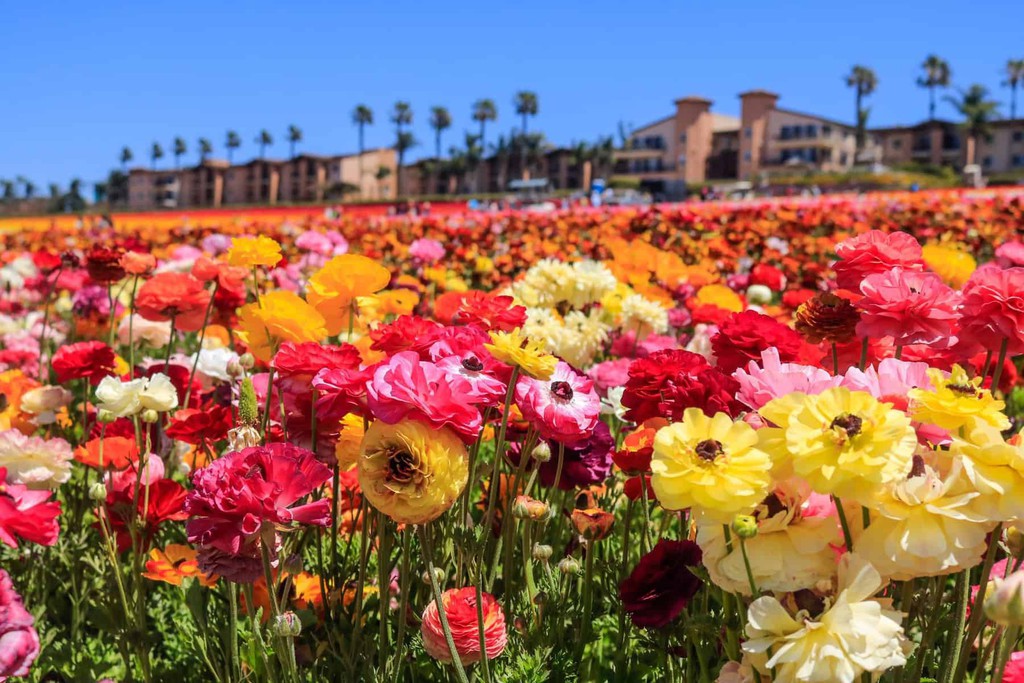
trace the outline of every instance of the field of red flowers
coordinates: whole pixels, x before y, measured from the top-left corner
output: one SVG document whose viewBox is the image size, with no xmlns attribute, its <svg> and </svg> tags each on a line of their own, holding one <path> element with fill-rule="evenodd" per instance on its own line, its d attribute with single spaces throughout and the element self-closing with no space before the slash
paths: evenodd
<svg viewBox="0 0 1024 683">
<path fill-rule="evenodd" d="M 74 217 L 8 220 L 0 229 L 0 676 L 39 681 L 669 681 L 741 683 L 1024 681 L 1024 382 L 1024 193 L 950 191 L 551 213 L 446 211 L 418 218 L 299 210 L 114 216 L 113 225 Z"/>
</svg>

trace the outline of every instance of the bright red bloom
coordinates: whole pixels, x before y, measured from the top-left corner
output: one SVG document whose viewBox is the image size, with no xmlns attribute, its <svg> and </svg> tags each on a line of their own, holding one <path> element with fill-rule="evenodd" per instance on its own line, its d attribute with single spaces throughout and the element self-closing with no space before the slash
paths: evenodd
<svg viewBox="0 0 1024 683">
<path fill-rule="evenodd" d="M 61 503 L 56 501 L 48 501 L 52 492 L 45 490 L 30 490 L 21 484 L 3 483 L 0 487 L 0 542 L 14 548 L 18 547 L 17 538 L 49 547 L 56 543 L 59 532 L 58 517 L 61 511 Z M 0 468 L 0 481 L 6 482 L 7 472 L 6 468 Z"/>
<path fill-rule="evenodd" d="M 90 277 L 99 284 L 110 284 L 120 280 L 127 274 L 121 264 L 121 257 L 123 253 L 120 249 L 96 246 L 86 253 L 85 260 L 86 269 Z"/>
<path fill-rule="evenodd" d="M 423 338 L 443 327 L 437 322 L 416 316 L 402 315 L 389 324 L 380 326 L 370 331 L 369 335 L 373 341 L 371 348 L 392 355 L 412 348 Z"/>
<path fill-rule="evenodd" d="M 802 304 L 816 296 L 817 292 L 809 289 L 799 289 L 797 290 L 789 290 L 783 293 L 781 299 L 781 303 L 787 308 L 795 310 Z"/>
<path fill-rule="evenodd" d="M 51 273 L 61 266 L 62 262 L 61 256 L 47 251 L 40 251 L 32 254 L 32 260 L 37 269 L 46 275 Z"/>
<path fill-rule="evenodd" d="M 170 424 L 166 429 L 167 436 L 189 444 L 196 445 L 203 443 L 211 443 L 224 439 L 233 425 L 233 420 L 231 412 L 227 407 L 215 405 L 207 409 L 180 409 L 173 416 Z"/>
<path fill-rule="evenodd" d="M 58 382 L 62 384 L 77 379 L 87 379 L 94 386 L 99 384 L 103 377 L 115 374 L 115 353 L 107 344 L 97 341 L 88 341 L 63 346 L 57 350 L 50 363 L 56 374 Z"/>
<path fill-rule="evenodd" d="M 758 284 L 766 286 L 773 291 L 778 292 L 785 288 L 786 282 L 786 278 L 782 271 L 775 267 L 769 264 L 759 263 L 753 267 L 750 273 L 750 284 Z"/>
<path fill-rule="evenodd" d="M 330 520 L 330 500 L 322 499 L 304 504 L 294 505 L 329 479 L 332 471 L 316 459 L 313 453 L 287 443 L 272 443 L 227 454 L 195 473 L 192 480 L 194 488 L 188 494 L 184 508 L 191 517 L 185 526 L 189 542 L 215 551 L 219 560 L 224 560 L 223 555 L 239 557 L 246 561 L 242 572 L 248 567 L 248 558 L 259 556 L 258 543 L 265 527 L 272 534 L 275 529 L 296 523 L 326 527 Z M 232 575 L 223 571 L 217 572 L 232 580 Z M 276 547 L 267 549 L 276 554 Z"/>
<path fill-rule="evenodd" d="M 623 492 L 629 499 L 634 501 L 642 498 L 642 486 L 641 482 L 643 482 L 643 486 L 646 490 L 647 500 L 652 501 L 658 500 L 651 483 L 651 476 L 646 474 L 629 477 L 623 484 Z"/>
<path fill-rule="evenodd" d="M 712 338 L 711 343 L 717 362 L 717 369 L 730 374 L 751 361 L 760 362 L 762 351 L 773 347 L 778 349 L 781 362 L 799 362 L 803 348 L 803 341 L 799 333 L 768 316 L 751 310 L 732 314 L 721 323 L 718 333 Z"/>
<path fill-rule="evenodd" d="M 475 587 L 447 590 L 440 596 L 459 660 L 464 666 L 481 661 L 479 622 Z M 484 643 L 485 653 L 488 660 L 498 657 L 505 649 L 507 638 L 503 609 L 490 593 L 481 593 L 481 610 L 483 617 Z M 424 647 L 429 655 L 440 662 L 451 663 L 452 657 L 441 623 L 436 601 L 431 601 L 423 611 L 421 629 Z"/>
<path fill-rule="evenodd" d="M 148 550 L 149 545 L 162 524 L 167 521 L 181 521 L 188 517 L 183 508 L 187 490 L 172 479 L 160 478 L 149 484 L 144 484 L 136 497 L 135 492 L 134 474 L 131 478 L 121 478 L 113 483 L 107 497 L 106 502 L 111 528 L 115 535 L 118 552 L 123 552 L 131 547 L 132 541 L 128 525 L 134 520 L 142 520 L 141 537 L 142 550 Z M 132 511 L 133 501 L 135 506 L 134 515 Z"/>
<path fill-rule="evenodd" d="M 184 331 L 197 331 L 202 327 L 211 295 L 204 287 L 202 282 L 190 274 L 174 273 L 158 273 L 144 283 L 137 293 L 135 304 L 139 315 L 149 320 L 158 321 L 173 320 L 177 329 Z"/>
<path fill-rule="evenodd" d="M 884 273 L 895 267 L 900 267 L 908 271 L 925 271 L 921 245 L 913 237 L 903 232 L 885 233 L 875 229 L 838 244 L 835 250 L 839 259 L 834 265 L 837 287 L 859 292 L 861 282 L 869 275 L 876 273 Z"/>
<path fill-rule="evenodd" d="M 735 379 L 710 366 L 705 358 L 698 354 L 679 349 L 659 351 L 632 362 L 621 403 L 629 409 L 625 416 L 627 420 L 640 424 L 650 419 L 659 417 L 678 421 L 687 407 L 699 407 L 709 416 L 722 411 L 736 416 L 743 408 L 734 398 L 740 387 Z"/>
<path fill-rule="evenodd" d="M 513 297 L 493 294 L 476 290 L 463 293 L 459 306 L 450 319 L 453 325 L 474 325 L 486 330 L 508 332 L 525 324 L 526 320 L 526 310 L 524 306 L 514 305 Z"/>
<path fill-rule="evenodd" d="M 967 340 L 973 340 L 986 349 L 998 350 L 1006 339 L 1008 355 L 1013 356 L 1024 353 L 1024 267 L 1001 269 L 991 266 L 984 266 L 973 273 L 963 289 L 963 305 L 961 323 L 961 337 Z"/>
<path fill-rule="evenodd" d="M 312 380 L 312 387 L 317 390 L 316 410 L 318 421 L 335 423 L 349 413 L 366 414 L 366 384 L 373 376 L 372 368 L 365 369 L 342 367 L 340 368 L 326 368 L 318 372 Z"/>
<path fill-rule="evenodd" d="M 308 381 L 324 368 L 341 368 L 353 370 L 358 369 L 361 363 L 360 351 L 350 344 L 343 344 L 336 346 L 307 342 L 302 343 L 284 342 L 272 361 L 279 376 L 284 378 L 303 377 Z"/>
<path fill-rule="evenodd" d="M 629 614 L 634 625 L 643 628 L 661 628 L 667 626 L 679 616 L 702 585 L 701 580 L 690 570 L 700 565 L 702 556 L 701 547 L 689 540 L 675 541 L 662 539 L 644 556 L 630 574 L 620 585 L 620 597 L 625 611 Z"/>
<path fill-rule="evenodd" d="M 613 454 L 613 462 L 624 472 L 631 474 L 650 472 L 650 465 L 653 453 L 654 438 L 659 428 L 667 423 L 663 420 L 653 420 L 628 435 L 624 438 L 621 449 Z"/>
</svg>

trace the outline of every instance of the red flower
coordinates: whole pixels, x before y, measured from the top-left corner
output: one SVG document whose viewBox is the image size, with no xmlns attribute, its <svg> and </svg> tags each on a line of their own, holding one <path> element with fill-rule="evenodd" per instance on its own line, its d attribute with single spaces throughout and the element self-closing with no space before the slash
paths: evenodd
<svg viewBox="0 0 1024 683">
<path fill-rule="evenodd" d="M 836 246 L 836 253 L 839 259 L 834 265 L 837 287 L 859 292 L 861 282 L 870 274 L 887 272 L 896 266 L 909 271 L 925 271 L 921 247 L 913 237 L 906 233 L 896 232 L 887 234 L 878 230 L 872 230 L 866 233 L 845 241 Z"/>
<path fill-rule="evenodd" d="M 629 409 L 625 416 L 627 420 L 640 424 L 652 418 L 681 419 L 686 407 L 700 407 L 708 416 L 722 411 L 734 415 L 743 409 L 734 398 L 740 387 L 737 381 L 709 365 L 703 356 L 680 349 L 658 351 L 632 363 L 622 399 L 622 404 Z"/>
<path fill-rule="evenodd" d="M 180 409 L 174 415 L 170 424 L 166 429 L 167 436 L 192 445 L 207 444 L 224 439 L 233 425 L 233 418 L 230 410 L 223 406 L 215 405 L 208 409 Z"/>
<path fill-rule="evenodd" d="M 141 519 L 141 548 L 146 551 L 161 524 L 167 521 L 179 521 L 188 518 L 183 508 L 187 490 L 172 479 L 160 478 L 147 485 L 143 484 L 136 497 L 133 475 L 132 479 L 124 478 L 118 481 L 129 481 L 128 486 L 115 482 L 107 495 L 106 502 L 111 528 L 115 535 L 118 552 L 123 552 L 131 547 L 132 540 L 128 525 L 132 523 L 138 524 Z M 133 515 L 133 502 L 135 510 Z"/>
<path fill-rule="evenodd" d="M 365 414 L 366 384 L 372 377 L 372 369 L 344 368 L 326 368 L 317 373 L 311 384 L 318 393 L 315 407 L 319 421 L 336 423 L 348 413 Z"/>
<path fill-rule="evenodd" d="M 369 335 L 373 341 L 371 348 L 391 355 L 410 349 L 424 337 L 442 328 L 440 324 L 434 321 L 415 316 L 402 315 L 389 324 L 380 326 L 370 331 Z"/>
<path fill-rule="evenodd" d="M 14 548 L 18 547 L 17 538 L 49 547 L 56 543 L 59 532 L 59 525 L 57 519 L 61 510 L 61 504 L 56 501 L 48 501 L 51 491 L 41 490 L 31 490 L 20 484 L 5 483 L 0 485 L 0 542 Z M 0 481 L 6 482 L 7 472 L 6 468 L 0 468 Z"/>
<path fill-rule="evenodd" d="M 782 362 L 796 362 L 800 360 L 803 347 L 802 339 L 798 333 L 768 316 L 751 310 L 732 314 L 721 323 L 718 333 L 712 338 L 711 343 L 717 362 L 718 370 L 730 374 L 740 367 L 745 367 L 749 361 L 760 362 L 761 352 L 772 347 L 777 348 Z"/>
<path fill-rule="evenodd" d="M 984 265 L 974 273 L 963 288 L 963 307 L 960 337 L 966 340 L 973 340 L 986 349 L 999 349 L 1003 340 L 1007 340 L 1008 355 L 1013 356 L 1024 353 L 1024 267 L 1001 269 Z"/>
<path fill-rule="evenodd" d="M 447 590 L 440 596 L 459 660 L 464 665 L 481 661 L 480 637 L 475 587 Z M 481 593 L 481 611 L 483 616 L 484 646 L 488 660 L 498 657 L 505 649 L 507 638 L 503 610 L 494 597 L 488 593 Z M 431 601 L 423 611 L 421 629 L 424 647 L 429 655 L 438 661 L 450 663 L 452 658 L 441 623 L 436 601 Z"/>
<path fill-rule="evenodd" d="M 86 253 L 85 262 L 86 269 L 92 279 L 101 284 L 110 284 L 120 280 L 127 274 L 121 263 L 122 250 L 116 248 L 98 247 L 93 248 Z"/>
<path fill-rule="evenodd" d="M 807 289 L 800 289 L 796 290 L 789 290 L 783 293 L 781 299 L 781 303 L 786 307 L 794 310 L 807 301 L 813 298 L 818 293 L 813 290 Z"/>
<path fill-rule="evenodd" d="M 62 262 L 61 256 L 47 251 L 40 251 L 32 254 L 32 260 L 37 269 L 47 276 L 61 266 Z"/>
<path fill-rule="evenodd" d="M 325 368 L 343 368 L 353 370 L 358 369 L 361 363 L 360 351 L 350 344 L 343 344 L 338 346 L 324 345 L 313 342 L 296 343 L 284 342 L 273 359 L 273 364 L 281 378 L 295 378 L 302 377 L 308 382 L 312 377 Z"/>
<path fill-rule="evenodd" d="M 88 341 L 63 346 L 57 350 L 51 361 L 51 365 L 57 376 L 58 382 L 62 384 L 77 379 L 88 379 L 91 385 L 98 385 L 102 378 L 115 373 L 115 355 L 113 350 L 103 342 L 95 341 Z"/>
<path fill-rule="evenodd" d="M 502 296 L 474 290 L 463 293 L 460 305 L 452 317 L 451 323 L 458 325 L 474 325 L 486 330 L 503 331 L 507 332 L 522 326 L 526 321 L 526 309 L 522 306 L 514 305 L 514 299 L 510 296 Z"/>
<path fill-rule="evenodd" d="M 654 420 L 626 436 L 623 441 L 621 449 L 613 454 L 613 461 L 622 471 L 631 474 L 650 472 L 650 465 L 653 454 L 654 439 L 658 429 L 667 423 L 663 420 Z"/>
<path fill-rule="evenodd" d="M 139 315 L 146 319 L 156 321 L 174 320 L 175 327 L 183 331 L 198 331 L 202 326 L 211 295 L 204 287 L 202 282 L 190 274 L 168 273 L 158 274 L 144 283 L 137 293 L 135 304 Z"/>
<path fill-rule="evenodd" d="M 641 481 L 643 482 L 643 486 L 646 490 L 647 500 L 652 501 L 658 500 L 651 483 L 651 477 L 648 475 L 639 475 L 631 477 L 624 482 L 623 489 L 624 494 L 632 501 L 639 500 L 642 496 Z"/>
<path fill-rule="evenodd" d="M 625 611 L 629 614 L 634 625 L 643 628 L 661 628 L 667 626 L 678 617 L 701 586 L 701 581 L 690 569 L 700 564 L 702 556 L 701 548 L 690 540 L 676 541 L 662 539 L 644 556 L 626 579 L 620 585 L 620 597 Z"/>
<path fill-rule="evenodd" d="M 753 267 L 750 273 L 750 284 L 758 284 L 766 286 L 773 291 L 777 292 L 782 290 L 786 284 L 786 278 L 782 271 L 775 267 L 767 264 L 759 263 Z"/>
</svg>

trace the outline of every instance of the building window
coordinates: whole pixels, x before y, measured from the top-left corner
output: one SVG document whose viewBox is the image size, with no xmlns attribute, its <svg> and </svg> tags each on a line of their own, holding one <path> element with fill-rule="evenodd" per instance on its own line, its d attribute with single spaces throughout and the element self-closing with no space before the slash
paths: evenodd
<svg viewBox="0 0 1024 683">
<path fill-rule="evenodd" d="M 1024 131 L 1018 131 L 1020 130 L 1012 132 L 1012 142 L 1021 142 L 1024 138 Z"/>
<path fill-rule="evenodd" d="M 746 127 L 744 130 L 744 136 L 748 139 L 752 137 L 752 127 Z"/>
<path fill-rule="evenodd" d="M 822 128 L 822 135 L 826 137 L 830 136 L 832 131 L 831 130 L 831 126 L 829 125 L 823 125 Z"/>
<path fill-rule="evenodd" d="M 982 163 L 984 167 L 988 168 L 992 166 L 993 160 L 991 156 L 985 156 Z"/>
<path fill-rule="evenodd" d="M 1024 155 L 1014 155 L 1011 162 L 1013 167 L 1019 167 L 1024 166 Z"/>
<path fill-rule="evenodd" d="M 685 132 L 680 134 L 679 138 L 679 142 L 685 144 L 687 141 L 687 135 Z"/>
<path fill-rule="evenodd" d="M 894 139 L 891 144 L 892 148 L 897 150 L 901 148 L 902 144 L 902 140 L 898 139 Z"/>
<path fill-rule="evenodd" d="M 751 155 L 750 151 L 745 151 L 743 154 L 743 159 L 746 163 L 751 161 Z"/>
<path fill-rule="evenodd" d="M 681 154 L 678 158 L 678 164 L 681 166 L 685 166 L 686 162 L 686 156 L 685 154 Z"/>
<path fill-rule="evenodd" d="M 842 152 L 840 156 L 840 164 L 844 166 L 846 165 L 848 160 L 848 156 L 846 152 Z"/>
<path fill-rule="evenodd" d="M 809 138 L 813 138 L 817 136 L 817 125 L 807 125 L 805 128 L 805 136 Z"/>
</svg>

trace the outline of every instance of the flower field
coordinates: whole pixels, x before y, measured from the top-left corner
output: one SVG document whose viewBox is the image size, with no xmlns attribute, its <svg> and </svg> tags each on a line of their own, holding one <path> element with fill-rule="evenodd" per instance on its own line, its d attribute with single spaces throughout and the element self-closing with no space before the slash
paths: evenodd
<svg viewBox="0 0 1024 683">
<path fill-rule="evenodd" d="M 358 212 L 331 219 L 315 209 L 115 216 L 112 225 L 69 217 L 0 222 L 0 680 L 95 681 L 671 681 L 737 683 L 1024 682 L 1024 236 L 1024 192 L 955 191 L 540 213 L 469 213 L 450 208 L 421 218 Z"/>
</svg>

